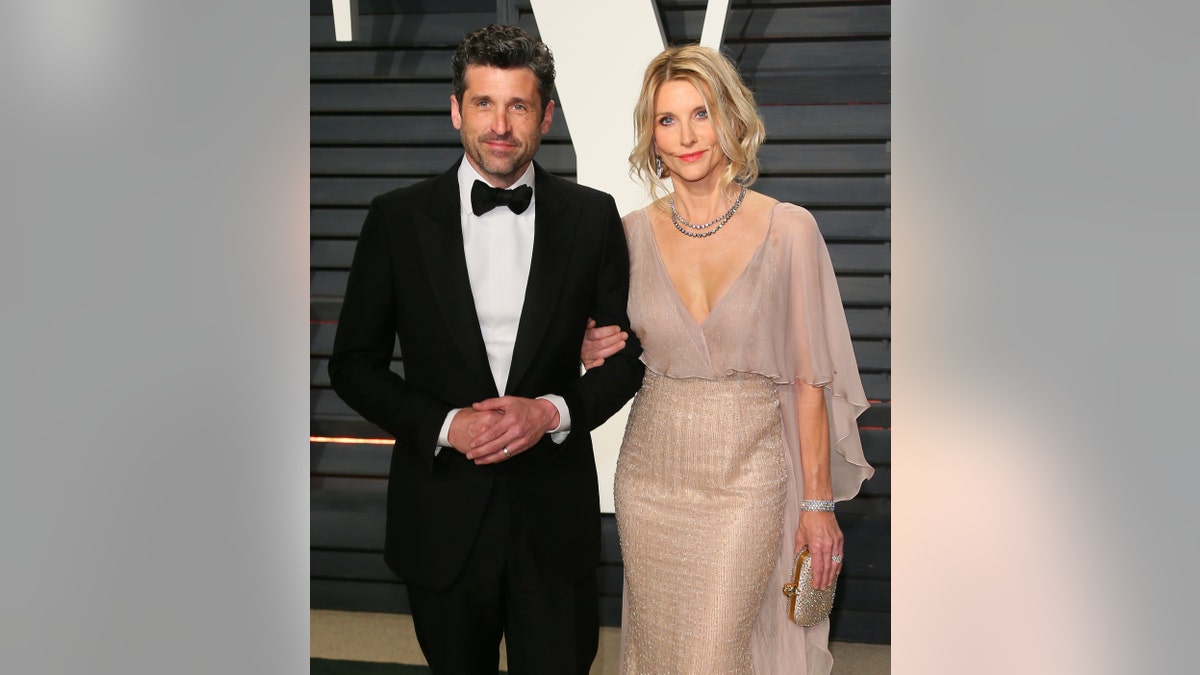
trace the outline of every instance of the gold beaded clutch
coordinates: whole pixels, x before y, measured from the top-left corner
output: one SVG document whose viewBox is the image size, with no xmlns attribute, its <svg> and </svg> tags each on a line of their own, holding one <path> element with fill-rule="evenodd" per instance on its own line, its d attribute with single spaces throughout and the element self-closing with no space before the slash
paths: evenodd
<svg viewBox="0 0 1200 675">
<path fill-rule="evenodd" d="M 789 619 L 798 625 L 808 627 L 815 625 L 827 619 L 830 613 L 835 595 L 836 581 L 826 589 L 815 589 L 812 584 L 812 563 L 807 546 L 798 553 L 794 564 L 793 581 L 783 586 L 783 594 L 788 598 L 787 609 Z"/>
</svg>

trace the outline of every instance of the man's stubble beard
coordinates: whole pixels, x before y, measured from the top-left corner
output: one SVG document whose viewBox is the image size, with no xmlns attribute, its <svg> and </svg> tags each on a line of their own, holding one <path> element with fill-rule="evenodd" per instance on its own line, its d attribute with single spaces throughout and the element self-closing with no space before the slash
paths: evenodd
<svg viewBox="0 0 1200 675">
<path fill-rule="evenodd" d="M 479 138 L 473 143 L 468 143 L 464 136 L 463 143 L 467 153 L 485 176 L 499 179 L 503 182 L 519 179 L 519 173 L 523 173 L 525 166 L 532 160 L 540 146 L 540 137 L 532 139 L 518 148 L 520 153 L 510 159 L 500 159 L 487 152 L 485 143 L 489 140 L 508 140 L 483 137 Z"/>
</svg>

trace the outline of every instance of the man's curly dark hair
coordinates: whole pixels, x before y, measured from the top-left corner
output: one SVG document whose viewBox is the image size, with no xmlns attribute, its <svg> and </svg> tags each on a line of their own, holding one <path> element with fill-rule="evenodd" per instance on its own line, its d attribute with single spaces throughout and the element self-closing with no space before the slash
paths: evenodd
<svg viewBox="0 0 1200 675">
<path fill-rule="evenodd" d="M 488 66 L 505 69 L 527 67 L 534 73 L 538 80 L 538 88 L 543 113 L 552 96 L 555 80 L 555 70 L 553 56 L 549 47 L 516 26 L 493 24 L 468 34 L 459 44 L 453 56 L 453 91 L 461 107 L 466 87 L 466 71 L 468 66 L 475 65 Z"/>
</svg>

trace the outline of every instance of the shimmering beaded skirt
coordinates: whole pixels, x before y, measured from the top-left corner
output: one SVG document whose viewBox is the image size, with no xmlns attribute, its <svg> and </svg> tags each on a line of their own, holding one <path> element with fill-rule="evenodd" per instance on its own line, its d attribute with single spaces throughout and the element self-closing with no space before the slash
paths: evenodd
<svg viewBox="0 0 1200 675">
<path fill-rule="evenodd" d="M 780 543 L 787 479 L 776 385 L 767 378 L 748 375 L 718 380 L 674 379 L 649 372 L 633 404 L 619 456 L 615 480 L 615 503 L 625 575 L 626 613 L 623 634 L 622 673 L 645 674 L 751 673 L 750 635 Z"/>
</svg>

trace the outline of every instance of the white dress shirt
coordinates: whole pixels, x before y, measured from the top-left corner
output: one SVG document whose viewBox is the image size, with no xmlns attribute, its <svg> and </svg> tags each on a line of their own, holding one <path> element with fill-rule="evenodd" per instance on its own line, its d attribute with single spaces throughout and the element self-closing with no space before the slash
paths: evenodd
<svg viewBox="0 0 1200 675">
<path fill-rule="evenodd" d="M 537 201 L 536 191 L 528 208 L 520 215 L 505 206 L 499 206 L 480 216 L 474 215 L 471 205 L 471 190 L 476 179 L 487 183 L 464 156 L 459 168 L 460 216 L 469 280 L 490 367 L 498 392 L 504 396 L 523 306 L 533 250 Z M 559 395 L 549 394 L 539 397 L 549 401 L 558 409 L 559 425 L 551 431 L 551 439 L 558 444 L 564 441 L 570 429 L 570 416 L 564 399 Z M 449 447 L 448 434 L 452 420 L 460 409 L 453 409 L 447 415 L 438 440 L 440 447 Z M 534 184 L 533 163 L 510 188 Z"/>
</svg>

